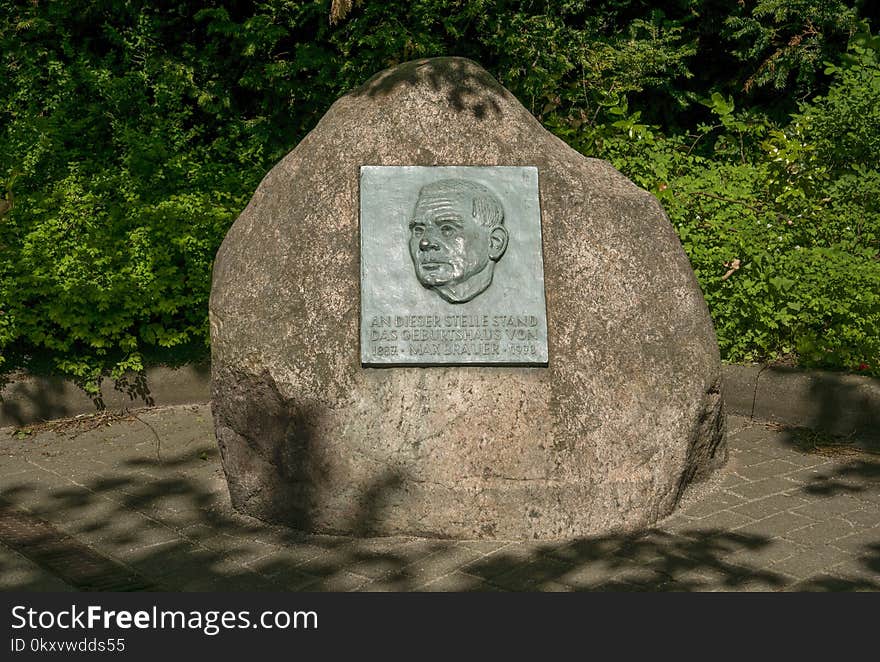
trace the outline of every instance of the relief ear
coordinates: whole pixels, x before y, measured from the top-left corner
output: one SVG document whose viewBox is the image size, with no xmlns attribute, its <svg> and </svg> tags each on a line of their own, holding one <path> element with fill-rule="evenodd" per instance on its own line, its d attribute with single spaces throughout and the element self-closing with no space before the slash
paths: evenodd
<svg viewBox="0 0 880 662">
<path fill-rule="evenodd" d="M 508 243 L 509 236 L 507 230 L 502 226 L 496 226 L 491 231 L 489 235 L 489 257 L 494 261 L 498 261 L 502 256 L 506 250 Z"/>
</svg>

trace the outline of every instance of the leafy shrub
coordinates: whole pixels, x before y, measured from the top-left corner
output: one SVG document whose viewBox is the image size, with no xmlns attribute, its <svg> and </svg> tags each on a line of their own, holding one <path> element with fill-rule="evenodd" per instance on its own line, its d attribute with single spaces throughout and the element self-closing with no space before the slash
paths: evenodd
<svg viewBox="0 0 880 662">
<path fill-rule="evenodd" d="M 618 168 L 661 199 L 691 260 L 713 316 L 723 357 L 730 361 L 796 360 L 802 365 L 880 372 L 880 141 L 880 40 L 866 32 L 855 36 L 847 58 L 827 71 L 835 77 L 826 94 L 802 105 L 787 125 L 781 127 L 760 114 L 735 111 L 733 100 L 717 93 L 705 101 L 717 122 L 700 125 L 692 135 L 664 135 L 622 106 L 609 110 L 621 119 L 585 127 L 564 118 L 554 118 L 554 130 L 583 152 L 609 158 Z"/>
<path fill-rule="evenodd" d="M 878 370 L 878 202 L 880 198 L 877 45 L 864 26 L 845 58 L 840 49 L 868 8 L 857 1 L 800 0 L 796 3 L 614 0 L 586 3 L 569 0 L 395 0 L 359 3 L 335 28 L 328 23 L 329 0 L 218 3 L 195 0 L 72 0 L 62 3 L 0 0 L 5 29 L 0 36 L 0 371 L 24 367 L 61 372 L 92 388 L 99 375 L 140 369 L 146 361 L 181 360 L 205 354 L 208 338 L 206 319 L 212 259 L 223 236 L 267 169 L 300 140 L 338 96 L 386 66 L 417 57 L 461 54 L 481 62 L 551 129 L 585 154 L 606 158 L 663 201 L 694 266 L 715 320 L 724 357 L 731 361 L 796 357 L 805 364 Z M 793 108 L 793 92 L 813 97 Z"/>
</svg>

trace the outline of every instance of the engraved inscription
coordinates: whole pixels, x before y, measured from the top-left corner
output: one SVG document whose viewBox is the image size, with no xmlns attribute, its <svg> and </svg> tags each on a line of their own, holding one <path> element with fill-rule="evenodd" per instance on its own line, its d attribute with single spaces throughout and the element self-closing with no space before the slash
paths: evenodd
<svg viewBox="0 0 880 662">
<path fill-rule="evenodd" d="M 425 287 L 434 290 L 445 300 L 451 303 L 462 303 L 472 300 L 491 285 L 496 261 L 501 259 L 508 245 L 508 232 L 504 226 L 504 211 L 500 200 L 486 187 L 476 182 L 459 179 L 444 179 L 427 185 L 421 188 L 409 226 L 410 233 L 409 250 L 419 282 Z"/>
<path fill-rule="evenodd" d="M 518 356 L 526 359 L 538 355 L 539 329 L 539 319 L 533 315 L 452 315 L 429 314 L 423 315 L 377 315 L 370 320 L 369 353 L 379 357 L 406 357 L 440 359 L 459 359 L 463 357 L 489 358 L 505 355 Z"/>
</svg>

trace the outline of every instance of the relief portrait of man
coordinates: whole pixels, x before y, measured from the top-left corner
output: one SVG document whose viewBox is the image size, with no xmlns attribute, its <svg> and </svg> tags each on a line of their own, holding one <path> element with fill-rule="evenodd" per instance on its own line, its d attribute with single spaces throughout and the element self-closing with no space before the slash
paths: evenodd
<svg viewBox="0 0 880 662">
<path fill-rule="evenodd" d="M 491 286 L 495 265 L 505 253 L 509 239 L 508 232 L 504 225 L 504 209 L 497 197 L 486 187 L 475 182 L 461 179 L 445 179 L 425 185 L 421 188 L 409 226 L 410 231 L 409 250 L 419 282 L 425 287 L 434 290 L 445 300 L 451 303 L 463 303 L 471 300 Z"/>
</svg>

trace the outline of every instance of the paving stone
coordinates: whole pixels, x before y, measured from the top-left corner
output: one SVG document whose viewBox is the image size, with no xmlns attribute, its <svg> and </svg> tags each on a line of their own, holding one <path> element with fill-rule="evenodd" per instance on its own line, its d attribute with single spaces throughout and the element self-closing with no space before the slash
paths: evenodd
<svg viewBox="0 0 880 662">
<path fill-rule="evenodd" d="M 764 544 L 752 547 L 740 547 L 724 557 L 729 563 L 752 568 L 764 568 L 774 563 L 791 557 L 803 550 L 802 546 L 788 540 L 779 538 L 773 538 Z"/>
<path fill-rule="evenodd" d="M 467 573 L 488 580 L 522 566 L 528 565 L 540 554 L 538 545 L 516 542 L 488 555 L 478 555 L 464 564 L 462 570 Z M 553 548 L 549 548 L 546 553 L 552 557 Z"/>
<path fill-rule="evenodd" d="M 817 520 L 832 517 L 845 515 L 853 511 L 861 510 L 865 507 L 863 503 L 849 495 L 838 495 L 836 496 L 823 496 L 819 497 L 813 496 L 810 502 L 797 508 L 795 512 Z"/>
<path fill-rule="evenodd" d="M 326 559 L 328 551 L 324 548 L 308 544 L 299 543 L 273 549 L 270 553 L 251 561 L 249 565 L 261 574 L 270 577 L 286 572 L 293 568 L 297 568 L 301 571 L 308 572 L 309 567 L 316 565 L 327 566 Z"/>
<path fill-rule="evenodd" d="M 18 455 L 0 454 L 0 477 L 5 482 L 12 479 L 33 471 L 35 466 L 26 458 Z"/>
<path fill-rule="evenodd" d="M 69 592 L 77 590 L 29 559 L 0 543 L 0 591 L 57 592 Z"/>
<path fill-rule="evenodd" d="M 391 553 L 383 555 L 379 555 L 366 559 L 359 559 L 350 563 L 346 566 L 348 570 L 362 576 L 372 579 L 377 579 L 389 577 L 401 577 L 410 575 L 409 566 L 416 561 L 409 561 L 404 556 Z"/>
<path fill-rule="evenodd" d="M 789 511 L 806 504 L 806 501 L 801 497 L 789 494 L 778 494 L 745 502 L 730 509 L 734 512 L 755 519 L 761 519 L 782 512 Z"/>
<path fill-rule="evenodd" d="M 540 557 L 530 563 L 516 567 L 507 572 L 492 577 L 490 582 L 494 585 L 510 591 L 529 591 L 542 590 L 542 585 L 553 582 L 561 582 L 560 578 L 567 573 L 571 566 L 554 558 L 546 557 Z"/>
<path fill-rule="evenodd" d="M 764 462 L 745 467 L 739 470 L 738 473 L 749 480 L 755 481 L 784 475 L 799 470 L 798 466 L 785 460 L 775 459 L 771 459 Z"/>
<path fill-rule="evenodd" d="M 725 489 L 750 482 L 745 478 L 728 469 L 719 486 L 723 489 Z"/>
<path fill-rule="evenodd" d="M 201 524 L 204 516 L 204 514 L 189 508 L 177 510 L 173 510 L 166 508 L 157 508 L 152 510 L 140 511 L 166 526 L 180 532 L 190 528 Z"/>
<path fill-rule="evenodd" d="M 769 567 L 772 571 L 781 572 L 799 579 L 804 579 L 829 569 L 852 558 L 850 554 L 829 546 L 823 546 L 806 549 L 788 558 L 773 564 Z"/>
<path fill-rule="evenodd" d="M 44 472 L 62 476 L 69 481 L 87 486 L 96 474 L 109 473 L 113 468 L 94 456 L 100 452 L 81 453 L 64 453 L 54 457 L 43 456 L 31 458 L 31 462 Z"/>
<path fill-rule="evenodd" d="M 153 546 L 146 551 L 142 550 L 129 561 L 129 565 L 139 573 L 149 577 L 157 583 L 164 585 L 176 585 L 187 578 L 196 577 L 218 578 L 222 576 L 215 571 L 218 562 L 226 564 L 229 560 L 220 558 L 210 552 L 200 549 L 185 541 L 176 540 Z M 234 571 L 240 571 L 241 567 L 235 566 Z"/>
<path fill-rule="evenodd" d="M 609 558 L 588 561 L 567 568 L 555 581 L 580 590 L 588 590 L 594 587 L 612 582 L 617 575 L 634 568 L 632 563 L 624 559 Z"/>
<path fill-rule="evenodd" d="M 785 588 L 786 591 L 795 592 L 831 592 L 874 591 L 879 590 L 880 586 L 866 580 L 842 576 L 822 572 L 814 575 L 806 579 L 798 581 Z"/>
<path fill-rule="evenodd" d="M 754 522 L 754 519 L 745 515 L 729 510 L 725 510 L 704 518 L 691 522 L 690 526 L 680 529 L 679 533 L 686 536 L 691 536 L 695 533 L 699 533 L 709 531 L 717 531 L 730 530 Z"/>
<path fill-rule="evenodd" d="M 700 521 L 699 519 L 689 517 L 680 513 L 674 513 L 673 515 L 657 523 L 657 527 L 673 534 L 680 535 L 682 531 L 692 530 L 698 526 Z"/>
<path fill-rule="evenodd" d="M 310 590 L 321 582 L 321 578 L 309 574 L 294 567 L 289 567 L 279 570 L 268 576 L 261 572 L 257 566 L 252 566 L 256 572 L 267 579 L 278 588 L 275 590 L 296 591 L 303 591 Z"/>
<path fill-rule="evenodd" d="M 801 515 L 790 512 L 782 512 L 746 525 L 738 528 L 737 532 L 748 535 L 763 536 L 770 538 L 783 536 L 790 531 L 812 524 L 815 520 Z"/>
<path fill-rule="evenodd" d="M 615 593 L 630 592 L 646 592 L 651 589 L 643 585 L 629 583 L 622 581 L 612 580 L 607 583 L 598 585 L 588 589 L 579 589 L 582 590 L 587 590 L 593 592 L 611 592 Z"/>
<path fill-rule="evenodd" d="M 173 583 L 168 583 L 163 586 L 166 590 L 176 592 L 220 592 L 224 590 L 222 577 L 187 576 L 175 577 Z"/>
<path fill-rule="evenodd" d="M 805 453 L 797 452 L 788 452 L 784 455 L 784 459 L 788 462 L 799 466 L 805 469 L 813 468 L 817 469 L 830 463 L 828 458 L 814 453 Z"/>
<path fill-rule="evenodd" d="M 316 590 L 332 592 L 346 592 L 359 590 L 370 582 L 369 578 L 362 577 L 343 570 L 340 570 L 332 574 L 320 578 L 318 582 L 310 586 L 310 590 Z"/>
<path fill-rule="evenodd" d="M 766 445 L 769 431 L 763 424 L 751 422 L 752 423 L 733 431 L 728 431 L 728 440 L 734 448 L 744 449 L 757 446 L 760 447 Z"/>
<path fill-rule="evenodd" d="M 111 556 L 124 561 L 142 549 L 180 540 L 179 536 L 173 530 L 157 525 L 153 521 L 135 513 L 131 513 L 127 518 L 109 523 L 105 528 L 90 532 L 82 532 L 77 534 L 77 538 Z"/>
<path fill-rule="evenodd" d="M 276 592 L 278 588 L 277 584 L 252 573 L 244 573 L 242 574 L 223 576 L 216 584 L 216 590 L 223 592 Z"/>
<path fill-rule="evenodd" d="M 213 537 L 200 539 L 197 544 L 206 548 L 222 554 L 228 558 L 240 564 L 248 564 L 271 556 L 279 551 L 279 547 L 241 536 L 235 536 L 223 534 L 219 534 Z"/>
<path fill-rule="evenodd" d="M 538 587 L 537 591 L 544 593 L 571 593 L 576 591 L 572 586 L 553 581 L 549 581 L 542 584 Z"/>
<path fill-rule="evenodd" d="M 4 499 L 21 505 L 86 545 L 140 570 L 149 579 L 167 590 L 272 590 L 451 591 L 520 590 L 563 591 L 597 590 L 730 591 L 757 590 L 880 590 L 880 477 L 872 459 L 827 458 L 790 449 L 781 433 L 751 423 L 729 437 L 734 458 L 706 491 L 648 532 L 546 542 L 448 541 L 405 538 L 359 539 L 305 534 L 240 515 L 232 510 L 212 438 L 198 435 L 210 430 L 210 411 L 202 406 L 202 432 L 190 425 L 194 411 L 173 409 L 153 412 L 148 420 L 161 437 L 161 461 L 155 458 L 155 436 L 141 421 L 123 421 L 76 437 L 39 432 L 25 444 L 12 441 L 0 459 L 0 481 Z M 68 585 L 4 546 L 0 540 L 0 590 L 71 590 Z"/>
<path fill-rule="evenodd" d="M 693 545 L 693 541 L 688 537 L 667 531 L 654 530 L 622 546 L 619 551 L 614 552 L 615 555 L 640 565 L 649 565 L 664 557 L 670 549 L 679 549 Z"/>
<path fill-rule="evenodd" d="M 783 590 L 794 583 L 796 579 L 779 574 L 770 577 L 766 576 L 752 576 L 744 575 L 728 583 L 723 583 L 713 586 L 711 590 L 721 592 L 761 592 L 778 591 Z"/>
<path fill-rule="evenodd" d="M 348 567 L 351 561 L 348 555 L 336 549 L 326 549 L 324 553 L 300 563 L 297 568 L 309 574 L 320 577 L 325 577 L 330 576 L 338 572 L 340 568 L 344 568 Z M 271 563 L 271 557 L 265 557 L 260 560 L 264 563 Z"/>
<path fill-rule="evenodd" d="M 458 542 L 459 545 L 465 547 L 481 554 L 487 555 L 498 551 L 515 543 L 511 541 L 493 540 L 463 540 Z"/>
<path fill-rule="evenodd" d="M 498 588 L 490 585 L 478 578 L 460 571 L 456 571 L 435 579 L 420 587 L 419 590 L 434 592 L 462 592 L 485 591 L 497 591 Z"/>
<path fill-rule="evenodd" d="M 688 570 L 684 570 L 675 574 L 674 576 L 660 575 L 665 578 L 656 588 L 656 590 L 667 592 L 698 592 L 709 591 L 718 585 L 717 577 L 711 572 L 703 568 L 697 567 Z"/>
<path fill-rule="evenodd" d="M 737 495 L 727 491 L 720 490 L 705 496 L 696 503 L 682 510 L 683 514 L 697 519 L 708 516 L 741 504 L 746 503 L 746 499 Z"/>
<path fill-rule="evenodd" d="M 696 546 L 675 551 L 666 555 L 662 560 L 651 564 L 651 568 L 671 580 L 680 580 L 684 578 L 691 578 L 702 577 L 714 583 L 723 581 L 727 578 L 740 575 L 745 571 L 726 560 L 725 556 L 734 548 L 723 544 L 719 545 Z"/>
<path fill-rule="evenodd" d="M 405 571 L 412 579 L 414 586 L 419 587 L 440 576 L 448 574 L 456 570 L 465 569 L 472 563 L 478 560 L 489 558 L 465 547 L 454 546 L 447 549 L 419 559 L 405 567 Z"/>
<path fill-rule="evenodd" d="M 840 578 L 849 583 L 850 587 L 839 590 L 863 590 L 880 591 L 880 564 L 878 564 L 878 557 L 871 557 L 859 555 L 829 569 L 830 574 Z"/>
<path fill-rule="evenodd" d="M 773 456 L 756 449 L 748 449 L 735 452 L 731 452 L 730 468 L 738 474 L 750 480 L 755 480 L 750 475 L 750 470 L 771 461 L 776 460 Z"/>
<path fill-rule="evenodd" d="M 858 500 L 869 506 L 880 508 L 880 490 L 878 490 L 877 486 L 869 485 L 866 488 L 852 493 L 853 497 Z"/>
<path fill-rule="evenodd" d="M 407 537 L 395 536 L 396 537 L 366 538 L 361 539 L 340 537 L 341 544 L 335 547 L 355 558 L 368 558 L 376 556 L 381 556 L 391 553 L 397 553 L 406 548 L 418 549 L 423 556 L 447 547 L 458 544 L 457 541 L 440 541 Z"/>
<path fill-rule="evenodd" d="M 836 547 L 853 553 L 862 554 L 871 554 L 880 558 L 880 528 L 876 527 L 859 531 L 848 536 L 835 540 L 832 544 Z"/>
<path fill-rule="evenodd" d="M 785 538 L 805 546 L 814 547 L 832 543 L 838 539 L 860 532 L 863 527 L 855 527 L 847 521 L 841 518 L 830 518 L 790 532 L 785 534 Z"/>
<path fill-rule="evenodd" d="M 871 528 L 880 525 L 880 509 L 867 507 L 863 510 L 856 510 L 840 515 L 844 519 L 855 525 L 861 526 L 865 528 Z"/>
<path fill-rule="evenodd" d="M 61 510 L 57 510 L 47 514 L 46 520 L 50 520 L 54 526 L 73 535 L 96 532 L 107 528 L 109 524 L 121 518 L 128 512 L 117 503 L 101 497 L 97 497 L 79 506 L 72 506 Z"/>
<path fill-rule="evenodd" d="M 615 575 L 614 580 L 640 587 L 646 590 L 656 590 L 665 583 L 669 581 L 669 576 L 649 566 L 642 566 L 632 565 L 623 569 L 623 571 Z"/>
<path fill-rule="evenodd" d="M 826 480 L 832 475 L 834 465 L 828 462 L 814 466 L 800 469 L 786 474 L 786 478 L 791 481 L 795 482 L 802 486 L 810 486 Z"/>
<path fill-rule="evenodd" d="M 395 539 L 374 539 L 354 541 L 339 550 L 350 558 L 347 568 L 350 572 L 373 579 L 377 579 L 394 575 L 398 576 L 411 574 L 414 564 L 428 557 L 456 547 L 445 543 L 438 549 L 437 541 L 419 540 L 397 538 Z M 468 547 L 463 549 L 468 559 L 476 557 L 479 553 Z"/>
<path fill-rule="evenodd" d="M 750 500 L 772 495 L 780 493 L 793 492 L 798 488 L 797 484 L 783 477 L 776 476 L 731 487 L 728 490 L 737 495 Z"/>
</svg>

